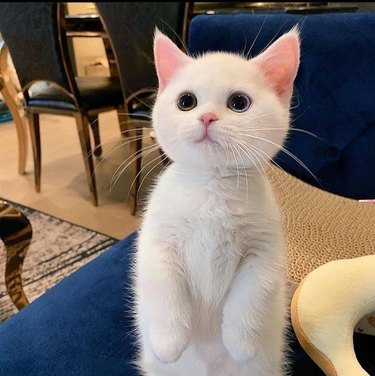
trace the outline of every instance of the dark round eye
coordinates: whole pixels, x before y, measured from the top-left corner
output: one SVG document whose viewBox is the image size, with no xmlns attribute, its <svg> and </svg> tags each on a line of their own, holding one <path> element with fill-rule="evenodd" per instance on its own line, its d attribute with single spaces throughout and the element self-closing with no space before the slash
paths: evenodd
<svg viewBox="0 0 375 376">
<path fill-rule="evenodd" d="M 177 107 L 182 111 L 187 111 L 191 110 L 197 106 L 197 99 L 195 95 L 191 93 L 187 92 L 181 93 L 177 100 Z"/>
<path fill-rule="evenodd" d="M 228 108 L 235 112 L 236 112 L 240 113 L 245 111 L 249 108 L 251 104 L 251 100 L 250 99 L 246 94 L 238 92 L 231 94 L 228 100 L 227 104 Z"/>
</svg>

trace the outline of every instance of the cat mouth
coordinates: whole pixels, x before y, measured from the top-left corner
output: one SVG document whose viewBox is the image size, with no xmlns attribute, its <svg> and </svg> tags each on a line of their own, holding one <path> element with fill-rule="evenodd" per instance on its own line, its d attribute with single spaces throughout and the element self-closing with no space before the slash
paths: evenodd
<svg viewBox="0 0 375 376">
<path fill-rule="evenodd" d="M 194 141 L 195 144 L 203 144 L 208 145 L 213 144 L 218 145 L 219 143 L 210 136 L 209 135 L 205 135 L 199 139 Z"/>
</svg>

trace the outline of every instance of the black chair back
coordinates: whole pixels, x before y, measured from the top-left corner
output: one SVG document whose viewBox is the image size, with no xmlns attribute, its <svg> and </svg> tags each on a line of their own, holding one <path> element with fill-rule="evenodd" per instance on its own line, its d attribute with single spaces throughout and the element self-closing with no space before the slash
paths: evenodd
<svg viewBox="0 0 375 376">
<path fill-rule="evenodd" d="M 186 28 L 186 24 L 188 8 L 189 3 L 179 2 L 167 3 L 169 2 L 97 2 L 96 6 L 110 37 L 112 45 L 117 61 L 122 82 L 124 95 L 130 100 L 129 96 L 134 95 L 145 90 L 156 90 L 157 84 L 157 78 L 154 66 L 153 55 L 153 39 L 156 26 L 178 44 L 182 46 L 182 41 Z"/>
<path fill-rule="evenodd" d="M 4 40 L 8 46 L 23 92 L 35 82 L 40 81 L 48 81 L 57 84 L 67 92 L 70 93 L 74 90 L 74 83 L 68 76 L 64 64 L 67 63 L 63 55 L 60 42 L 59 27 L 58 23 L 61 18 L 62 4 L 50 2 L 6 2 L 0 4 L 0 32 Z"/>
</svg>

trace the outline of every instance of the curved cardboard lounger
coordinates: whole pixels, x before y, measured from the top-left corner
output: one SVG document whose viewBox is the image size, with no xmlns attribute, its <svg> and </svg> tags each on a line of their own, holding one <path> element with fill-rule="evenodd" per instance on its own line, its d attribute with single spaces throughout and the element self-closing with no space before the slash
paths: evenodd
<svg viewBox="0 0 375 376">
<path fill-rule="evenodd" d="M 359 258 L 333 261 L 321 266 L 306 276 L 294 294 L 291 307 L 291 318 L 295 333 L 302 347 L 328 376 L 366 376 L 370 375 L 362 368 L 356 357 L 353 344 L 353 331 L 359 320 L 375 311 L 375 255 L 367 255 Z"/>
</svg>

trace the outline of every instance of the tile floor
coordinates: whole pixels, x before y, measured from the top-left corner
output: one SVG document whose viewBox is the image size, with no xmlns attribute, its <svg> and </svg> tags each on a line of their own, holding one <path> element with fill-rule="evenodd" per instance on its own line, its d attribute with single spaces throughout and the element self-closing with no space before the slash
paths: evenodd
<svg viewBox="0 0 375 376">
<path fill-rule="evenodd" d="M 111 182 L 118 168 L 129 156 L 126 138 L 121 138 L 116 111 L 100 114 L 99 120 L 103 149 L 102 159 L 95 158 L 96 172 L 99 200 L 99 207 L 94 207 L 91 203 L 76 127 L 73 118 L 50 115 L 42 115 L 41 120 L 42 169 L 41 193 L 36 193 L 34 189 L 33 162 L 31 146 L 29 150 L 26 175 L 18 175 L 18 152 L 16 131 L 13 122 L 0 124 L 0 197 L 37 209 L 66 220 L 120 239 L 137 229 L 139 225 L 139 212 L 137 216 L 130 215 L 127 199 L 128 191 L 131 183 L 128 171 L 124 172 L 115 184 L 111 188 Z M 150 183 L 155 177 L 160 168 L 156 165 L 160 160 L 158 151 L 149 154 L 145 153 L 145 176 L 140 195 L 140 202 L 145 201 Z M 149 132 L 145 132 L 145 144 L 150 143 Z"/>
</svg>

